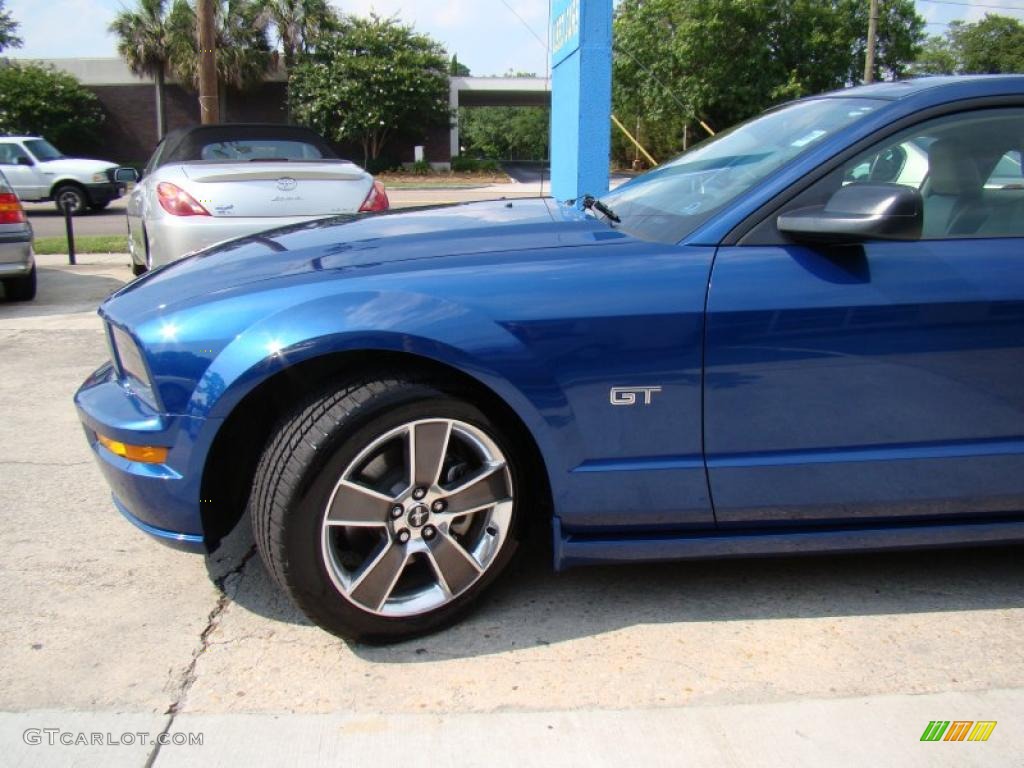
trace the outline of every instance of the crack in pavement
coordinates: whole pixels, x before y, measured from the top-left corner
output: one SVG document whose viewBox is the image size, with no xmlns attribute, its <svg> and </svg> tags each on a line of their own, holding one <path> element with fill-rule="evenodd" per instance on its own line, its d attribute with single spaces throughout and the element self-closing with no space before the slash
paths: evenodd
<svg viewBox="0 0 1024 768">
<path fill-rule="evenodd" d="M 256 553 L 256 547 L 254 543 L 241 559 L 237 565 L 213 582 L 220 592 L 216 605 L 208 615 L 207 622 L 199 637 L 199 645 L 192 655 L 191 661 L 180 677 L 177 694 L 165 713 L 168 717 L 163 729 L 157 737 L 156 742 L 145 763 L 143 768 L 152 768 L 160 753 L 161 741 L 169 732 L 178 714 L 183 706 L 188 693 L 196 680 L 196 667 L 200 658 L 211 645 L 210 637 L 220 624 L 223 614 L 233 599 L 228 592 L 228 580 L 235 576 L 239 578 L 234 582 L 235 592 L 240 584 L 243 570 Z"/>
</svg>

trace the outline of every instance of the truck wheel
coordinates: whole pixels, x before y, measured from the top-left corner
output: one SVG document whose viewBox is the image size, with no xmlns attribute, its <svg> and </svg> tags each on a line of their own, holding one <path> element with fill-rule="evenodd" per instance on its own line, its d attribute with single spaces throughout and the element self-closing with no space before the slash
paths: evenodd
<svg viewBox="0 0 1024 768">
<path fill-rule="evenodd" d="M 88 207 L 88 202 L 84 190 L 75 185 L 69 184 L 65 184 L 60 186 L 54 191 L 53 198 L 57 211 L 63 214 L 65 207 L 69 208 L 72 214 L 76 216 L 85 213 Z"/>
<path fill-rule="evenodd" d="M 36 267 L 33 265 L 31 272 L 26 276 L 14 278 L 8 278 L 3 281 L 5 295 L 8 300 L 15 301 L 28 301 L 34 299 L 37 291 L 37 284 Z"/>
<path fill-rule="evenodd" d="M 371 642 L 392 642 L 435 631 L 462 617 L 508 564 L 519 542 L 519 464 L 501 430 L 472 404 L 443 393 L 428 384 L 397 378 L 370 379 L 317 395 L 298 405 L 281 423 L 259 463 L 250 502 L 255 541 L 271 575 L 311 620 L 340 637 Z"/>
</svg>

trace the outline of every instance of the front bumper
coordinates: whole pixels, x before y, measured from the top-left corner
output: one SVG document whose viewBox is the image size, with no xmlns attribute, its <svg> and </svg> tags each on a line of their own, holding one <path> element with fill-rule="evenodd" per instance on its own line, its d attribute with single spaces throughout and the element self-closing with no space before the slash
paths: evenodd
<svg viewBox="0 0 1024 768">
<path fill-rule="evenodd" d="M 111 488 L 115 506 L 136 526 L 163 543 L 181 550 L 201 553 L 207 551 L 200 510 L 202 472 L 212 438 L 220 424 L 220 420 L 157 413 L 121 385 L 111 364 L 107 363 L 90 376 L 75 395 L 75 403 L 88 440 L 103 474 Z M 169 447 L 168 460 L 163 465 L 129 461 L 110 452 L 97 441 L 97 433 L 130 444 Z"/>
<path fill-rule="evenodd" d="M 126 190 L 124 184 L 117 184 L 113 182 L 106 183 L 95 183 L 85 185 L 90 202 L 95 205 L 100 205 L 105 204 L 122 196 Z"/>
<path fill-rule="evenodd" d="M 251 235 L 271 229 L 322 219 L 324 215 L 290 217 L 231 217 L 191 216 L 179 217 L 168 215 L 160 215 L 145 221 L 145 229 L 148 239 L 150 258 L 153 267 L 161 266 L 181 258 L 190 253 L 227 240 Z"/>
</svg>

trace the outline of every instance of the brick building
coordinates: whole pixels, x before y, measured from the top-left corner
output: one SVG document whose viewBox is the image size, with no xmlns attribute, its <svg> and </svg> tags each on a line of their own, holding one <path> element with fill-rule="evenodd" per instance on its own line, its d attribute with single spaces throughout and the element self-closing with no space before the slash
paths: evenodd
<svg viewBox="0 0 1024 768">
<path fill-rule="evenodd" d="M 148 159 L 157 143 L 155 91 L 152 79 L 135 76 L 121 58 L 42 59 L 37 62 L 72 74 L 98 97 L 106 116 L 102 139 L 95 155 L 120 163 L 141 165 Z M 455 77 L 451 79 L 450 105 L 455 112 L 461 107 L 484 106 L 537 106 L 550 104 L 549 82 L 541 78 Z M 281 69 L 270 74 L 259 88 L 242 93 L 229 89 L 222 96 L 222 120 L 229 122 L 283 122 L 287 121 L 286 98 L 286 73 Z M 454 125 L 449 129 L 442 128 L 394 140 L 385 149 L 385 163 L 396 165 L 414 160 L 414 144 L 424 144 L 426 160 L 445 166 L 459 149 L 458 127 Z M 165 87 L 165 118 L 167 130 L 199 123 L 198 95 L 172 79 Z M 362 163 L 362 148 L 357 145 L 341 145 L 336 148 L 342 156 Z"/>
</svg>

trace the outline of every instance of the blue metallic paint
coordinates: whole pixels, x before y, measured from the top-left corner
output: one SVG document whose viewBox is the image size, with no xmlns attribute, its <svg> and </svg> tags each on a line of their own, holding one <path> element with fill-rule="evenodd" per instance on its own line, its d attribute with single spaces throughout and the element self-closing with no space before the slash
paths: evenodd
<svg viewBox="0 0 1024 768">
<path fill-rule="evenodd" d="M 778 519 L 824 520 L 1011 512 L 1024 510 L 1024 391 L 1018 373 L 1024 369 L 1024 279 L 1020 239 L 987 240 L 982 249 L 974 239 L 871 244 L 832 252 L 793 246 L 744 246 L 719 249 L 709 298 L 705 380 L 706 455 L 718 523 L 759 523 Z M 798 416 L 789 405 L 799 403 Z"/>
<path fill-rule="evenodd" d="M 101 306 L 101 316 L 131 332 L 145 352 L 163 408 L 156 414 L 122 385 L 108 365 L 84 383 L 75 400 L 94 446 L 94 430 L 128 442 L 171 447 L 167 467 L 132 465 L 97 447 L 97 457 L 122 508 L 145 530 L 189 547 L 202 535 L 199 490 L 209 449 L 225 417 L 263 381 L 296 363 L 339 352 L 377 350 L 415 355 L 457 369 L 486 386 L 512 408 L 535 439 L 547 469 L 554 502 L 557 564 L 816 549 L 926 545 L 1022 538 L 1018 523 L 971 516 L 1022 510 L 1022 390 L 1007 373 L 1021 362 L 1020 280 L 987 277 L 967 267 L 961 246 L 947 243 L 868 247 L 869 278 L 849 280 L 849 268 L 802 248 L 718 247 L 719 243 L 754 211 L 847 147 L 915 112 L 952 100 L 1024 93 L 1022 78 L 991 78 L 931 86 L 875 86 L 850 92 L 887 98 L 906 89 L 906 95 L 800 157 L 675 246 L 639 241 L 552 200 L 500 201 L 309 224 L 234 241 L 173 264 L 130 284 Z M 651 406 L 612 407 L 607 400 L 610 386 L 662 386 Z M 1005 241 L 986 257 L 1004 271 L 1018 241 Z M 836 328 L 836 317 L 865 317 L 865 322 Z M 928 405 L 951 413 L 946 420 L 927 417 Z M 868 404 L 881 410 L 857 419 Z"/>
</svg>

